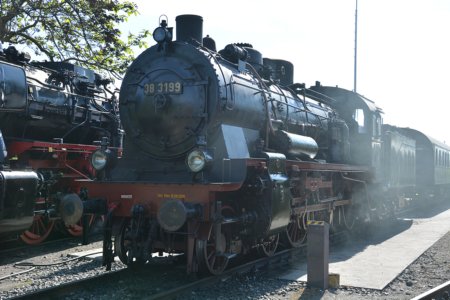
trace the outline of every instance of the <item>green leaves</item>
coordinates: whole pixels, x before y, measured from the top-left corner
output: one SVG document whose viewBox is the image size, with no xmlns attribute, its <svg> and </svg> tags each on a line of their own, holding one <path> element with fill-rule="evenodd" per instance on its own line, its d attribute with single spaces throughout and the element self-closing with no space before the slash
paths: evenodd
<svg viewBox="0 0 450 300">
<path fill-rule="evenodd" d="M 126 68 L 134 58 L 132 47 L 142 48 L 147 46 L 146 40 L 151 34 L 147 29 L 135 34 L 129 34 L 125 41 L 121 39 L 121 33 L 118 28 L 119 24 L 127 21 L 128 17 L 137 14 L 137 7 L 133 2 L 114 0 L 1 0 L 0 27 L 0 40 L 5 43 L 26 44 L 37 54 L 46 55 L 50 61 L 66 61 L 75 62 L 86 67 L 118 77 L 125 72 Z"/>
</svg>

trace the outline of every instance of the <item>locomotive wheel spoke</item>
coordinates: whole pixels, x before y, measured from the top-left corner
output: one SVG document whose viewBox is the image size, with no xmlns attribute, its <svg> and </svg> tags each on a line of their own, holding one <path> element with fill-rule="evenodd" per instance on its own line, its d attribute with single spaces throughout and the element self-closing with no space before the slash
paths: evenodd
<svg viewBox="0 0 450 300">
<path fill-rule="evenodd" d="M 135 263 L 134 257 L 128 257 L 133 254 L 131 248 L 132 242 L 129 238 L 131 229 L 131 222 L 128 220 L 124 220 L 121 227 L 119 234 L 115 236 L 114 243 L 114 248 L 116 255 L 120 258 L 121 262 L 129 266 Z"/>
<path fill-rule="evenodd" d="M 208 240 L 198 240 L 196 244 L 196 251 L 197 259 L 199 266 L 199 272 L 203 274 L 207 274 L 209 273 L 215 275 L 221 274 L 224 271 L 228 264 L 229 260 L 226 256 L 222 255 L 218 255 L 215 244 L 215 237 L 213 233 Z M 225 250 L 229 248 L 229 241 L 222 232 L 221 237 L 222 241 L 222 245 L 225 245 L 222 254 Z"/>
<path fill-rule="evenodd" d="M 35 216 L 32 224 L 30 228 L 22 233 L 20 236 L 21 240 L 27 244 L 31 245 L 35 245 L 40 243 L 47 239 L 52 230 L 54 226 L 55 222 L 54 220 L 47 220 L 42 216 Z"/>
<path fill-rule="evenodd" d="M 222 273 L 226 268 L 228 264 L 229 260 L 227 256 L 223 255 L 224 253 L 229 252 L 230 248 L 230 239 L 232 227 L 229 225 L 222 225 L 222 231 L 220 235 L 222 247 L 221 251 L 217 251 L 216 246 L 216 240 L 214 232 L 214 229 L 207 240 L 197 240 L 196 245 L 196 257 L 198 264 L 199 269 L 199 273 L 204 274 L 210 274 L 217 275 Z M 235 216 L 235 210 L 230 206 L 222 206 L 221 212 L 223 216 L 230 217 Z"/>
<path fill-rule="evenodd" d="M 287 240 L 290 246 L 296 248 L 301 246 L 306 240 L 307 233 L 306 229 L 303 224 L 304 224 L 304 221 L 303 221 L 305 214 L 301 214 L 300 216 L 293 216 L 290 223 L 288 225 L 286 229 L 286 234 Z"/>
<path fill-rule="evenodd" d="M 279 234 L 275 234 L 277 235 L 273 235 L 266 238 L 264 240 L 258 247 L 258 251 L 261 255 L 266 256 L 268 257 L 273 255 L 275 252 L 278 246 L 279 240 Z"/>
</svg>

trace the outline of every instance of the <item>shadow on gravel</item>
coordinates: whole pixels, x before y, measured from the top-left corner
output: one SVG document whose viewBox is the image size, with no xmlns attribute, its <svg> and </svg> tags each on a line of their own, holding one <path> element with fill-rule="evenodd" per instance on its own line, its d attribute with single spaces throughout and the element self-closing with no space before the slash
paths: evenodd
<svg viewBox="0 0 450 300">
<path fill-rule="evenodd" d="M 11 249 L 12 250 L 6 249 L 2 250 L 0 257 L 0 265 L 7 264 L 11 264 L 25 260 L 23 259 L 29 260 L 35 257 L 43 257 L 45 260 L 45 256 L 52 253 L 76 247 L 83 247 L 81 237 L 71 237 L 73 238 L 68 238 L 52 240 L 41 244 L 32 246 L 28 245 L 22 245 L 17 248 Z M 103 240 L 102 239 L 102 235 L 96 234 L 94 235 L 90 235 L 89 240 L 89 244 Z"/>
</svg>

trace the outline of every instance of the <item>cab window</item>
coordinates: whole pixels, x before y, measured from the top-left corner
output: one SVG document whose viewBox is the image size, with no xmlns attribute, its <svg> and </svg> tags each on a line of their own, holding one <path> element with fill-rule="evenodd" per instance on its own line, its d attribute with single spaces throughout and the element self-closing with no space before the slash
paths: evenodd
<svg viewBox="0 0 450 300">
<path fill-rule="evenodd" d="M 373 136 L 375 137 L 379 137 L 381 136 L 382 120 L 380 116 L 375 114 L 373 116 Z"/>
<path fill-rule="evenodd" d="M 352 116 L 353 120 L 358 124 L 358 133 L 366 133 L 365 122 L 364 110 L 362 109 L 355 109 Z"/>
</svg>

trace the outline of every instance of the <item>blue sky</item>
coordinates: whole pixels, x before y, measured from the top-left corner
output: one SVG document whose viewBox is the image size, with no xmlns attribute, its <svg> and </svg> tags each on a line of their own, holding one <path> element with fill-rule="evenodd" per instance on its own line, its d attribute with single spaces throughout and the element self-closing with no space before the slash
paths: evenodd
<svg viewBox="0 0 450 300">
<path fill-rule="evenodd" d="M 358 58 L 357 91 L 377 103 L 384 111 L 385 123 L 417 129 L 450 145 L 450 98 L 448 89 L 450 78 L 450 0 L 358 0 Z M 152 30 L 158 26 L 159 15 L 164 14 L 169 17 L 169 26 L 175 27 L 175 16 L 182 14 L 197 14 L 203 17 L 203 34 L 208 34 L 215 39 L 218 49 L 222 49 L 227 43 L 242 42 L 250 43 L 266 57 L 290 60 L 294 65 L 295 81 L 313 85 L 316 79 L 325 85 L 337 85 L 344 88 L 353 89 L 354 32 L 355 0 L 348 0 L 248 1 L 174 0 L 154 1 L 136 0 L 140 15 L 131 18 L 122 31 L 136 32 L 144 27 Z"/>
</svg>

